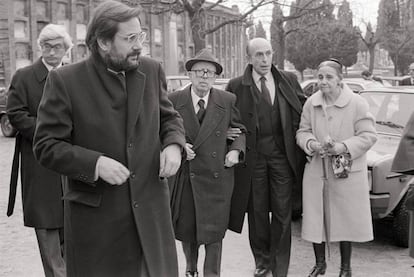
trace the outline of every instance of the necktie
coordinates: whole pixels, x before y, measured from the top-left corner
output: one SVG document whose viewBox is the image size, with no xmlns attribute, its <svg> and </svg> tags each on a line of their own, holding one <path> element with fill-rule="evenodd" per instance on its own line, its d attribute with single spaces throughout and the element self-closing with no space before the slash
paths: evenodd
<svg viewBox="0 0 414 277">
<path fill-rule="evenodd" d="M 197 117 L 199 121 L 200 125 L 202 123 L 205 113 L 205 101 L 202 99 L 201 98 L 198 102 L 199 109 L 197 113 Z"/>
<path fill-rule="evenodd" d="M 261 85 L 261 91 L 265 100 L 272 105 L 273 104 L 271 100 L 270 93 L 267 87 L 265 82 L 266 80 L 266 79 L 263 75 L 260 79 Z"/>
</svg>

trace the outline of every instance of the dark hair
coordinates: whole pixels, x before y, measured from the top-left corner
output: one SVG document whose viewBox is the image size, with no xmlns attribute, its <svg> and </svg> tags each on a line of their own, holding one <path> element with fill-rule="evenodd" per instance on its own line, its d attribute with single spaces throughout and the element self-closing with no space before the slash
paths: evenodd
<svg viewBox="0 0 414 277">
<path fill-rule="evenodd" d="M 115 1 L 106 1 L 97 6 L 89 23 L 85 40 L 86 44 L 94 56 L 98 54 L 98 44 L 97 42 L 98 38 L 112 40 L 117 32 L 119 23 L 125 22 L 135 17 L 139 19 L 140 10 L 136 8 L 132 8 L 122 3 Z"/>
<path fill-rule="evenodd" d="M 373 74 L 369 71 L 367 70 L 363 70 L 365 71 L 362 71 L 361 75 L 364 76 L 368 77 L 372 75 Z"/>
<path fill-rule="evenodd" d="M 331 58 L 327 60 L 320 63 L 318 67 L 318 69 L 323 66 L 328 66 L 336 70 L 339 76 L 342 78 L 342 70 L 343 66 L 341 62 L 338 60 L 334 58 Z"/>
</svg>

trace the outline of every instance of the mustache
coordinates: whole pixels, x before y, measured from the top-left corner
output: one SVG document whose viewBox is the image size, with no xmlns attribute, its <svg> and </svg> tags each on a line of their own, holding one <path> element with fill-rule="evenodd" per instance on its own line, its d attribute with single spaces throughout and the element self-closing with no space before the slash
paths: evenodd
<svg viewBox="0 0 414 277">
<path fill-rule="evenodd" d="M 132 52 L 127 54 L 127 57 L 134 56 L 140 56 L 141 54 L 141 50 L 136 50 L 132 51 Z"/>
</svg>

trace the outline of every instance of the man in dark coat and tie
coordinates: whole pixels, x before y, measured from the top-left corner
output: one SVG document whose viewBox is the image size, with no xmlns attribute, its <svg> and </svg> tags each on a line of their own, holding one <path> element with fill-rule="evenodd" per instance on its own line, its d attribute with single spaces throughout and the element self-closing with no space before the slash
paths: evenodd
<svg viewBox="0 0 414 277">
<path fill-rule="evenodd" d="M 17 186 L 17 180 L 19 165 L 19 155 L 21 160 L 21 176 L 24 225 L 35 228 L 36 235 L 42 260 L 45 276 L 66 276 L 65 264 L 63 257 L 63 208 L 61 179 L 59 174 L 43 167 L 35 160 L 32 149 L 33 138 L 36 125 L 37 110 L 42 96 L 46 78 L 50 70 L 61 67 L 63 57 L 73 45 L 70 37 L 63 26 L 53 24 L 49 24 L 42 29 L 38 38 L 38 45 L 41 51 L 42 55 L 34 64 L 18 70 L 14 75 L 10 86 L 7 107 L 7 113 L 11 123 L 18 131 L 17 135 L 12 169 L 8 211 L 8 217 L 13 213 Z"/>
<path fill-rule="evenodd" d="M 161 65 L 152 59 L 140 56 L 145 38 L 138 16 L 139 10 L 116 1 L 104 1 L 96 8 L 87 29 L 86 42 L 92 54 L 87 60 L 52 71 L 47 79 L 43 97 L 39 106 L 34 143 L 35 156 L 41 164 L 67 177 L 67 188 L 64 193 L 64 219 L 65 227 L 67 276 L 110 277 L 115 276 L 178 277 L 178 267 L 169 201 L 169 190 L 166 178 L 174 175 L 179 168 L 185 145 L 185 138 L 182 118 L 174 109 L 166 94 L 166 80 Z"/>
<path fill-rule="evenodd" d="M 305 153 L 296 145 L 295 137 L 298 127 L 305 97 L 295 75 L 275 68 L 272 64 L 273 51 L 270 42 L 262 38 L 256 38 L 248 42 L 247 53 L 249 64 L 246 69 L 243 76 L 230 80 L 226 90 L 234 93 L 237 97 L 236 107 L 240 110 L 242 121 L 247 130 L 246 137 L 246 157 L 245 162 L 236 166 L 235 171 L 235 185 L 232 200 L 230 220 L 230 229 L 237 232 L 241 232 L 244 220 L 245 211 L 248 213 L 249 233 L 250 244 L 255 260 L 256 268 L 253 276 L 265 276 L 271 270 L 274 276 L 281 277 L 287 276 L 290 258 L 291 240 L 292 194 L 293 185 L 301 184 L 305 160 Z M 271 220 L 268 218 L 271 211 Z"/>
<path fill-rule="evenodd" d="M 401 85 L 413 86 L 414 84 L 414 63 L 410 64 L 408 69 L 410 77 L 406 78 L 401 81 Z"/>
<path fill-rule="evenodd" d="M 212 87 L 216 77 L 222 73 L 223 68 L 215 59 L 209 50 L 203 49 L 194 58 L 187 61 L 185 65 L 192 84 L 183 90 L 172 93 L 169 97 L 175 108 L 182 116 L 186 133 L 186 145 L 187 159 L 182 165 L 175 178 L 171 178 L 173 215 L 176 238 L 181 241 L 186 259 L 186 277 L 198 276 L 197 266 L 198 250 L 201 244 L 205 245 L 204 277 L 220 276 L 222 245 L 222 240 L 228 227 L 230 204 L 234 181 L 233 166 L 243 159 L 245 148 L 245 128 L 240 122 L 240 115 L 235 105 L 236 97 L 232 94 Z M 241 130 L 241 134 L 234 141 L 228 141 L 226 136 L 228 128 L 237 128 Z"/>
</svg>

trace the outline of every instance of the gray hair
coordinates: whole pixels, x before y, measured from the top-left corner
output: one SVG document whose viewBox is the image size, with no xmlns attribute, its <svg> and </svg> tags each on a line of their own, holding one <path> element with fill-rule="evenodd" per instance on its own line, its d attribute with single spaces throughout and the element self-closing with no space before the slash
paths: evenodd
<svg viewBox="0 0 414 277">
<path fill-rule="evenodd" d="M 39 47 L 45 42 L 49 40 L 51 40 L 59 38 L 63 38 L 65 49 L 68 50 L 73 46 L 72 40 L 70 36 L 63 25 L 51 24 L 47 24 L 41 31 L 38 38 L 37 42 Z"/>
</svg>

